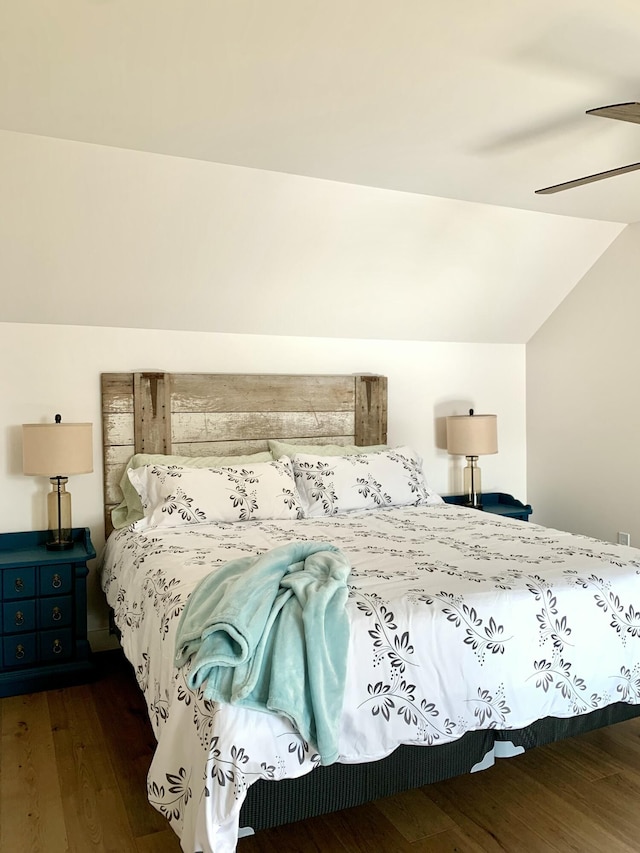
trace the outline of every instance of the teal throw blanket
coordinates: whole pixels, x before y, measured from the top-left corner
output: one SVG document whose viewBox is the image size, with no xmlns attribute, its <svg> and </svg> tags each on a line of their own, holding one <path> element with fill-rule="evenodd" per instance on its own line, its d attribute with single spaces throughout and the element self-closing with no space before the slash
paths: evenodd
<svg viewBox="0 0 640 853">
<path fill-rule="evenodd" d="M 334 546 L 320 542 L 292 542 L 259 555 L 236 559 L 213 571 L 200 582 L 191 595 L 181 615 L 176 638 L 176 664 L 181 667 L 194 655 L 187 681 L 194 690 L 202 686 L 205 698 L 283 715 L 291 721 L 302 737 L 316 745 L 322 765 L 337 761 L 339 723 L 343 700 L 349 638 L 349 624 L 346 610 L 347 584 L 350 566 L 344 554 Z"/>
</svg>

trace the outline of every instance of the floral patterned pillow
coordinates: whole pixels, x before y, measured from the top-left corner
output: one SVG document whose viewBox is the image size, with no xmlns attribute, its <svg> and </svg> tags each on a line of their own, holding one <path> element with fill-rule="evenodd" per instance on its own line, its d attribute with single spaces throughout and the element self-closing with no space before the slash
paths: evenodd
<svg viewBox="0 0 640 853">
<path fill-rule="evenodd" d="M 128 471 L 129 479 L 140 496 L 144 517 L 132 525 L 133 529 L 140 530 L 159 527 L 172 527 L 211 522 L 232 522 L 265 519 L 291 519 L 302 518 L 304 514 L 296 488 L 290 460 L 284 459 L 278 461 L 214 468 L 185 468 L 178 466 L 150 465 Z"/>
<path fill-rule="evenodd" d="M 420 458 L 407 446 L 380 452 L 347 456 L 318 456 L 307 454 L 296 454 L 293 460 L 295 480 L 307 517 L 314 517 L 336 515 L 356 510 L 373 509 L 406 505 L 420 505 L 442 503 L 442 499 L 430 489 L 424 477 Z"/>
<path fill-rule="evenodd" d="M 274 458 L 270 452 L 263 452 L 240 456 L 221 456 L 185 457 L 177 455 L 135 453 L 128 462 L 119 484 L 123 497 L 121 503 L 112 510 L 111 517 L 114 528 L 119 529 L 130 526 L 133 522 L 142 518 L 143 514 L 139 495 L 132 485 L 128 476 L 129 469 L 134 469 L 153 464 L 194 468 L 216 468 L 224 466 L 236 466 L 268 461 Z"/>
</svg>

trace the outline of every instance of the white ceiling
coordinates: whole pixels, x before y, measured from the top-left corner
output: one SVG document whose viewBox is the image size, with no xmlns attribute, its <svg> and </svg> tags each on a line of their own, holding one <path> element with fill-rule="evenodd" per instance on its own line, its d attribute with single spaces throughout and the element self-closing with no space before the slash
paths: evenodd
<svg viewBox="0 0 640 853">
<path fill-rule="evenodd" d="M 640 125 L 586 116 L 587 108 L 640 99 L 640 3 L 633 0 L 361 0 L 7 0 L 0 5 L 0 129 L 278 171 L 339 181 L 586 218 L 630 223 L 640 221 L 640 171 L 547 197 L 533 195 L 537 188 L 640 160 Z"/>
</svg>

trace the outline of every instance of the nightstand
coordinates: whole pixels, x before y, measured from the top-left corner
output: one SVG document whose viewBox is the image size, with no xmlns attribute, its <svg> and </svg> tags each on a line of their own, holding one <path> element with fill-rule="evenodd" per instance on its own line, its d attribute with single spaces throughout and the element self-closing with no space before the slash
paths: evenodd
<svg viewBox="0 0 640 853">
<path fill-rule="evenodd" d="M 512 518 L 528 521 L 532 511 L 531 505 L 526 505 L 516 499 L 511 495 L 504 493 L 482 493 L 482 510 L 490 513 Z M 462 495 L 454 495 L 450 496 L 443 496 L 443 500 L 447 503 L 457 505 L 464 505 L 466 497 Z"/>
<path fill-rule="evenodd" d="M 88 571 L 86 562 L 96 556 L 87 527 L 72 529 L 73 548 L 63 551 L 48 551 L 45 546 L 51 531 L 38 531 L 0 534 L 0 697 L 69 685 L 86 680 L 92 671 L 87 633 L 86 581 Z"/>
</svg>

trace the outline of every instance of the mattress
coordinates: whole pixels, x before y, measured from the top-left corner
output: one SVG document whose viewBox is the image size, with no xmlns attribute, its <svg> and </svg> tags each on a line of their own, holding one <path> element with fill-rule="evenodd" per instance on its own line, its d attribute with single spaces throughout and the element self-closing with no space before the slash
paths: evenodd
<svg viewBox="0 0 640 853">
<path fill-rule="evenodd" d="M 640 555 L 636 550 L 451 505 L 443 504 L 425 507 L 405 507 L 318 519 L 205 524 L 142 531 L 122 530 L 110 536 L 102 565 L 102 584 L 146 702 L 158 744 L 148 778 L 149 801 L 165 815 L 180 838 L 185 853 L 235 850 L 240 810 L 250 786 L 258 780 L 294 779 L 313 772 L 319 762 L 313 743 L 307 743 L 283 717 L 208 701 L 187 687 L 188 666 L 178 670 L 174 664 L 176 626 L 189 595 L 200 580 L 233 558 L 260 553 L 294 540 L 328 541 L 346 553 L 350 562 L 348 609 L 350 633 L 345 695 L 339 734 L 339 761 L 343 766 L 390 757 L 401 745 L 418 745 L 427 750 L 469 740 L 474 732 L 515 732 L 547 718 L 589 718 L 618 703 L 640 704 Z"/>
</svg>

